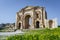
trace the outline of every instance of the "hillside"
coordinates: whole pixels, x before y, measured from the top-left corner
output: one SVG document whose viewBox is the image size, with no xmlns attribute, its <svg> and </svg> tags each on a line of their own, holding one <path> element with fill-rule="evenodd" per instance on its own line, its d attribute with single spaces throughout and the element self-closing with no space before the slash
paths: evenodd
<svg viewBox="0 0 60 40">
<path fill-rule="evenodd" d="M 0 32 L 11 31 L 14 29 L 15 25 L 15 23 L 5 23 L 7 24 L 2 23 L 1 25 L 0 23 Z"/>
</svg>

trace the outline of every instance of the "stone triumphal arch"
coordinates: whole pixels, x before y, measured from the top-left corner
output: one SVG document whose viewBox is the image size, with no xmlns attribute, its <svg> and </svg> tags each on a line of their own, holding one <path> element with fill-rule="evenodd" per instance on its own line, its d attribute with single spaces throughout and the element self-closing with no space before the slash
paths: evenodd
<svg viewBox="0 0 60 40">
<path fill-rule="evenodd" d="M 33 7 L 35 6 L 25 6 L 27 7 L 23 8 L 18 12 L 17 12 L 16 16 L 16 20 L 15 27 L 17 29 L 28 29 L 41 28 L 56 28 L 57 27 L 57 23 L 55 19 L 51 20 L 47 20 L 47 13 L 45 9 L 45 7 L 41 7 L 37 6 Z M 52 22 L 53 22 L 53 23 L 52 24 Z"/>
</svg>

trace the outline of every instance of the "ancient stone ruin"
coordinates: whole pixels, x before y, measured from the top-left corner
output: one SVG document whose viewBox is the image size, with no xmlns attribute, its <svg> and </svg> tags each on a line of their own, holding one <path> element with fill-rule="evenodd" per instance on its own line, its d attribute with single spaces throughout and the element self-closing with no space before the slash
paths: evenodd
<svg viewBox="0 0 60 40">
<path fill-rule="evenodd" d="M 47 17 L 47 13 L 45 9 L 45 7 L 33 6 L 25 6 L 27 7 L 23 8 L 18 12 L 17 12 L 16 16 L 16 20 L 15 27 L 17 29 L 29 29 L 42 28 L 57 28 L 57 23 L 56 19 L 48 20 Z"/>
</svg>

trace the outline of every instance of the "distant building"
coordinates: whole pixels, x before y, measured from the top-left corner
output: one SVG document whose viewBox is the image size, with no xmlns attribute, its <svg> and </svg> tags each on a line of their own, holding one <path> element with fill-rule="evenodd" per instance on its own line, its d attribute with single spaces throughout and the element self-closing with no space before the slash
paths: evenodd
<svg viewBox="0 0 60 40">
<path fill-rule="evenodd" d="M 26 7 L 22 9 L 18 12 L 17 12 L 16 16 L 16 20 L 15 27 L 17 29 L 28 29 L 41 28 L 57 28 L 57 23 L 56 19 L 50 20 L 47 19 L 47 13 L 45 9 L 45 7 L 41 7 L 37 6 L 33 7 L 35 6 L 26 6 Z"/>
</svg>

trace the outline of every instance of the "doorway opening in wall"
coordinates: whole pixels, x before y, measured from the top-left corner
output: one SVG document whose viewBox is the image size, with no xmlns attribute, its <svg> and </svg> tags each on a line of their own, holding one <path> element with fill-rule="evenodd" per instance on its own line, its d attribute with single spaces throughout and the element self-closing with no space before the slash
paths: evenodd
<svg viewBox="0 0 60 40">
<path fill-rule="evenodd" d="M 21 23 L 19 23 L 18 29 L 20 29 L 21 25 Z"/>
<path fill-rule="evenodd" d="M 39 28 L 39 21 L 36 21 L 36 28 Z"/>
<path fill-rule="evenodd" d="M 29 29 L 31 25 L 31 22 L 30 24 L 31 20 L 31 16 L 30 15 L 26 15 L 25 20 L 25 29 Z"/>
<path fill-rule="evenodd" d="M 51 20 L 49 20 L 49 28 L 52 28 L 53 21 Z"/>
</svg>

